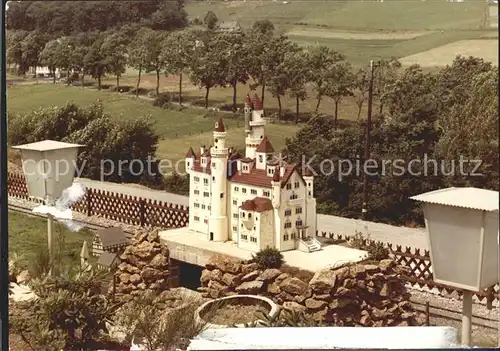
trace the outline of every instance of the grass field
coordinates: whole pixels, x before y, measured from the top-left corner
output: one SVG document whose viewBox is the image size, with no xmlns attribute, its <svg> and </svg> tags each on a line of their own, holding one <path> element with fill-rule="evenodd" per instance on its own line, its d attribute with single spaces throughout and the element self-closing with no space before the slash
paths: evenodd
<svg viewBox="0 0 500 351">
<path fill-rule="evenodd" d="M 37 253 L 41 250 L 47 250 L 47 223 L 46 219 L 29 216 L 15 212 L 9 210 L 8 218 L 9 234 L 8 238 L 9 242 L 9 256 L 15 253 L 21 258 L 20 263 L 23 267 L 28 268 L 37 257 Z M 84 239 L 88 241 L 89 249 L 91 249 L 93 235 L 90 230 L 83 229 L 79 232 L 69 232 L 64 225 L 56 223 L 54 237 L 57 238 L 60 232 L 64 236 L 65 244 L 65 249 L 64 262 L 77 265 L 81 262 L 79 257 Z M 55 245 L 57 245 L 57 239 Z"/>
<path fill-rule="evenodd" d="M 210 114 L 202 108 L 187 108 L 181 111 L 168 110 L 152 106 L 152 102 L 136 98 L 129 95 L 103 91 L 100 92 L 94 89 L 45 84 L 36 85 L 12 85 L 7 92 L 7 109 L 9 113 L 27 113 L 37 108 L 51 106 L 61 106 L 70 100 L 82 106 L 99 101 L 103 104 L 105 111 L 118 118 L 133 120 L 149 115 L 153 118 L 155 125 L 155 130 L 161 138 L 156 156 L 173 160 L 183 159 L 187 149 L 191 146 L 197 148 L 204 144 L 209 146 L 212 142 L 212 132 L 215 119 L 219 116 L 228 116 L 223 120 L 228 129 L 228 145 L 239 148 L 244 148 L 244 140 L 243 117 L 235 118 L 229 113 L 220 112 L 216 114 Z M 293 124 L 276 123 L 268 125 L 266 130 L 276 150 L 280 150 L 285 144 L 285 138 L 293 136 L 299 127 Z M 227 102 L 227 89 L 222 89 L 219 91 L 215 90 L 211 101 Z M 188 100 L 196 100 L 204 93 L 200 91 L 200 96 L 196 95 L 188 96 Z M 246 92 L 242 87 L 240 91 L 240 102 L 242 101 Z"/>
<path fill-rule="evenodd" d="M 286 34 L 300 45 L 325 45 L 343 53 L 351 63 L 358 66 L 365 65 L 372 59 L 388 59 L 392 57 L 400 58 L 427 51 L 456 41 L 476 39 L 497 31 L 489 27 L 487 19 L 490 14 L 487 4 L 481 0 L 466 1 L 461 3 L 452 3 L 441 0 L 410 1 L 406 0 L 386 0 L 382 2 L 354 0 L 343 1 L 315 0 L 298 0 L 285 4 L 281 1 L 244 1 L 190 2 L 186 8 L 190 17 L 202 17 L 211 9 L 221 21 L 236 20 L 245 28 L 249 28 L 258 19 L 268 19 L 274 23 L 278 31 Z"/>
</svg>

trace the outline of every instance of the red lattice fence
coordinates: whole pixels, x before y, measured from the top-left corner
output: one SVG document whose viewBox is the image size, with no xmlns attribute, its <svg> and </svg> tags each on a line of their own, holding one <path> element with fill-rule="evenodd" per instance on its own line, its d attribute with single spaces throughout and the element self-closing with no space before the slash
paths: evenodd
<svg viewBox="0 0 500 351">
<path fill-rule="evenodd" d="M 72 206 L 72 210 L 91 216 L 99 216 L 108 219 L 131 225 L 150 226 L 166 228 L 177 228 L 187 226 L 189 210 L 186 206 L 175 205 L 165 202 L 142 198 L 89 188 L 82 200 Z M 14 197 L 24 199 L 29 199 L 27 188 L 24 176 L 14 173 L 8 173 L 8 195 Z"/>
<path fill-rule="evenodd" d="M 432 266 L 430 259 L 430 252 L 427 250 L 421 250 L 417 248 L 405 247 L 405 249 L 398 245 L 394 247 L 391 243 L 382 243 L 389 251 L 393 255 L 395 260 L 400 264 L 409 268 L 411 273 L 403 278 L 414 286 L 422 288 L 426 287 L 429 289 L 437 289 L 440 293 L 455 294 L 461 295 L 462 291 L 458 289 L 439 283 L 433 281 Z M 489 306 L 496 300 L 500 301 L 500 287 L 497 283 L 496 285 L 482 291 L 475 292 L 476 298 L 481 302 L 485 300 Z M 317 232 L 317 236 L 339 242 L 350 240 L 351 236 L 344 236 L 333 233 L 321 232 Z M 366 249 L 377 244 L 377 241 L 364 239 L 362 244 Z"/>
</svg>

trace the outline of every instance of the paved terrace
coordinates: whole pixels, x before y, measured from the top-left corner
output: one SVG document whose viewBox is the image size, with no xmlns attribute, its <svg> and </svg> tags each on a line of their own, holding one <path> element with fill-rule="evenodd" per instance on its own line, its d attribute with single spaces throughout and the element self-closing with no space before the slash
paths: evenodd
<svg viewBox="0 0 500 351">
<path fill-rule="evenodd" d="M 320 233 L 321 231 L 344 235 L 352 235 L 357 231 L 361 231 L 365 237 L 368 232 L 371 238 L 369 239 L 392 243 L 394 245 L 409 246 L 414 248 L 427 249 L 428 245 L 425 235 L 425 229 L 421 228 L 414 228 L 400 227 L 384 224 L 346 218 L 335 216 L 317 214 L 317 229 Z M 140 186 L 96 181 L 80 178 L 75 181 L 81 183 L 90 188 L 113 192 L 167 202 L 175 204 L 188 206 L 188 197 L 161 191 L 153 190 Z"/>
</svg>

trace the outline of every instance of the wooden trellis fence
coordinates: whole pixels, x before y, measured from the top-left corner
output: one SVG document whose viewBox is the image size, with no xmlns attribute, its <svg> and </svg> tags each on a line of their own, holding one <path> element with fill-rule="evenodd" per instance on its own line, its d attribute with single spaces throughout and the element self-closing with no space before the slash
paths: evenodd
<svg viewBox="0 0 500 351">
<path fill-rule="evenodd" d="M 433 281 L 432 265 L 430 259 L 430 252 L 427 250 L 421 250 L 417 248 L 405 247 L 398 245 L 395 246 L 390 243 L 382 243 L 389 251 L 393 255 L 395 260 L 400 264 L 409 268 L 409 273 L 403 278 L 414 286 L 422 288 L 426 287 L 430 289 L 436 289 L 441 293 L 445 293 L 450 294 L 454 293 L 461 295 L 462 291 L 452 287 L 442 284 Z M 484 290 L 475 293 L 476 298 L 481 302 L 485 300 L 489 306 L 496 300 L 500 301 L 500 287 L 497 283 L 496 285 Z M 316 232 L 317 236 L 340 242 L 349 240 L 351 236 L 344 236 L 333 233 L 325 232 Z M 380 242 L 364 239 L 362 244 L 366 250 Z"/>
<path fill-rule="evenodd" d="M 187 206 L 176 205 L 165 202 L 142 198 L 89 188 L 82 200 L 72 206 L 72 210 L 91 216 L 99 216 L 108 219 L 131 225 L 150 226 L 166 228 L 177 228 L 187 226 L 189 210 Z M 29 199 L 28 195 L 26 183 L 23 175 L 12 173 L 8 173 L 8 195 L 16 198 Z"/>
<path fill-rule="evenodd" d="M 73 210 L 83 213 L 89 216 L 95 215 L 127 224 L 145 226 L 152 226 L 168 228 L 175 228 L 187 226 L 189 210 L 187 206 L 174 205 L 169 203 L 93 189 L 88 189 L 85 197 L 79 202 L 73 205 Z M 389 243 L 383 243 L 398 263 L 409 268 L 409 274 L 403 278 L 414 286 L 440 290 L 449 294 L 454 293 L 461 295 L 461 291 L 454 288 L 433 281 L 432 268 L 429 252 L 409 247 L 394 246 Z M 27 187 L 23 174 L 8 173 L 8 195 L 17 198 L 28 199 Z M 486 300 L 489 305 L 495 300 L 500 301 L 500 288 L 498 284 L 483 291 L 474 293 L 479 302 Z M 337 241 L 346 241 L 351 237 L 324 232 L 316 232 L 317 236 Z M 365 248 L 376 245 L 376 241 L 364 239 L 363 244 Z"/>
</svg>

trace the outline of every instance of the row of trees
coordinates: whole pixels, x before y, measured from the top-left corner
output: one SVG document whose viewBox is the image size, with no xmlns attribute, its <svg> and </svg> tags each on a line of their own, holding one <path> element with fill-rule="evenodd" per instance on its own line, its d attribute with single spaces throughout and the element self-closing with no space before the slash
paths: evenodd
<svg viewBox="0 0 500 351">
<path fill-rule="evenodd" d="M 369 202 L 370 212 L 374 220 L 402 225 L 413 223 L 423 224 L 423 217 L 418 203 L 408 198 L 413 195 L 450 186 L 472 186 L 499 191 L 499 167 L 498 140 L 499 126 L 498 103 L 498 68 L 481 59 L 458 57 L 453 64 L 435 73 L 427 73 L 417 66 L 408 67 L 391 85 L 384 98 L 386 108 L 374 121 L 371 142 L 371 158 L 377 164 L 369 170 L 373 174 L 369 178 Z M 314 118 L 292 138 L 287 140 L 284 152 L 291 160 L 302 163 L 302 155 L 307 161 L 316 156 L 311 164 L 318 175 L 315 181 L 315 192 L 321 212 L 356 218 L 360 216 L 362 205 L 363 170 L 347 172 L 349 167 L 345 162 L 329 174 L 329 167 L 322 175 L 320 163 L 326 159 L 350 160 L 353 166 L 357 160 L 363 165 L 366 125 L 364 121 L 340 131 L 333 131 L 331 127 L 333 122 L 330 118 L 319 116 Z M 404 167 L 404 173 L 392 166 L 397 159 Z M 464 161 L 460 167 L 460 159 Z"/>
<path fill-rule="evenodd" d="M 35 31 L 9 31 L 7 39 L 7 60 L 18 67 L 22 74 L 29 67 L 46 66 L 53 71 L 57 69 L 69 72 L 79 72 L 83 81 L 86 74 L 96 79 L 100 90 L 102 77 L 109 75 L 115 76 L 117 88 L 121 76 L 129 65 L 139 71 L 136 93 L 138 95 L 141 77 L 145 73 L 154 73 L 157 79 L 156 92 L 158 96 L 161 74 L 179 76 L 179 103 L 182 104 L 182 83 L 184 74 L 188 74 L 190 82 L 206 90 L 204 107 L 208 107 L 209 94 L 212 88 L 230 86 L 233 90 L 233 109 L 236 109 L 237 86 L 252 81 L 261 88 L 261 100 L 265 100 L 265 92 L 269 91 L 278 102 L 280 118 L 282 114 L 282 99 L 287 94 L 295 100 L 296 122 L 300 115 L 300 104 L 312 93 L 317 101 L 316 113 L 325 97 L 330 97 L 334 102 L 333 110 L 335 125 L 337 125 L 339 106 L 344 98 L 353 97 L 358 107 L 358 119 L 367 96 L 369 81 L 368 67 L 355 70 L 345 59 L 342 54 L 323 46 L 301 48 L 283 35 L 276 34 L 272 23 L 266 20 L 256 22 L 250 31 L 238 33 L 221 33 L 211 30 L 156 31 L 148 27 L 126 26 L 117 31 L 79 33 L 73 36 L 66 36 L 46 41 L 44 36 Z M 390 85 L 396 78 L 400 64 L 397 60 L 381 61 L 375 80 L 374 96 L 380 101 L 380 113 L 383 108 L 386 94 Z"/>
</svg>

